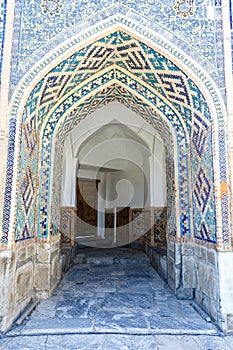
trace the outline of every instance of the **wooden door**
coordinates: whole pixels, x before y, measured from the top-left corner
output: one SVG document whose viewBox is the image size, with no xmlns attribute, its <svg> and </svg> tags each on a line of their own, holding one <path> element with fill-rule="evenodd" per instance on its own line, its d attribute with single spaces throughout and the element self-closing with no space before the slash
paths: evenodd
<svg viewBox="0 0 233 350">
<path fill-rule="evenodd" d="M 98 186 L 99 180 L 96 180 L 79 178 L 77 180 L 77 204 L 78 226 L 78 236 L 85 236 L 96 235 L 97 231 L 97 226 L 98 204 Z"/>
<path fill-rule="evenodd" d="M 117 242 L 120 246 L 121 245 L 129 243 L 129 212 L 130 208 L 129 207 L 125 207 L 119 208 L 118 206 L 117 211 L 116 225 L 117 229 Z"/>
<path fill-rule="evenodd" d="M 113 207 L 112 209 L 108 208 L 110 209 L 105 209 L 105 239 L 106 239 L 113 244 L 114 240 L 114 211 Z"/>
</svg>

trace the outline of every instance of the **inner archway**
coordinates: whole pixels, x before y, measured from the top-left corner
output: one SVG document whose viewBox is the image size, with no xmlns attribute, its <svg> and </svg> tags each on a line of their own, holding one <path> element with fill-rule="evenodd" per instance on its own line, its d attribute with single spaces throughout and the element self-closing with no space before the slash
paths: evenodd
<svg viewBox="0 0 233 350">
<path fill-rule="evenodd" d="M 90 235 L 89 244 L 96 244 L 94 236 L 103 238 L 98 244 L 107 247 L 106 226 L 108 221 L 108 233 L 114 236 L 114 240 L 109 242 L 109 246 L 118 245 L 117 232 L 121 233 L 119 226 L 123 226 L 121 236 L 126 235 L 122 242 L 127 243 L 146 233 L 151 228 L 149 223 L 141 233 L 132 232 L 129 223 L 129 216 L 132 220 L 133 213 L 151 208 L 158 208 L 166 210 L 166 198 L 167 194 L 166 177 L 166 159 L 164 143 L 157 131 L 137 114 L 116 101 L 105 106 L 88 116 L 70 132 L 66 138 L 63 163 L 63 185 L 61 191 L 63 213 L 72 208 L 78 212 L 78 217 L 82 216 L 85 222 L 89 223 L 82 215 L 84 202 L 87 207 L 88 216 L 92 215 L 91 223 L 95 215 L 95 234 Z M 86 187 L 86 193 L 82 193 L 83 203 L 78 204 L 77 196 L 75 199 L 75 191 L 80 180 Z M 82 221 L 77 222 L 77 231 L 69 235 L 77 238 L 84 235 Z M 165 231 L 160 234 L 157 230 L 157 243 L 165 244 Z M 86 226 L 87 231 L 93 232 L 91 227 Z M 93 194 L 90 193 L 91 185 Z M 65 235 L 69 234 L 66 229 Z M 86 179 L 86 186 L 83 180 Z M 167 168 L 172 166 L 167 164 Z M 98 191 L 96 185 L 98 181 Z M 61 233 L 63 228 L 61 223 Z"/>
</svg>

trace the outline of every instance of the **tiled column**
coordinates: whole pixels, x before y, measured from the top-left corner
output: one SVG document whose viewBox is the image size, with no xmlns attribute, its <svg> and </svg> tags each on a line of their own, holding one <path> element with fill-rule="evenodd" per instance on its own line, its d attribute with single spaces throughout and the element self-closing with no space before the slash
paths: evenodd
<svg viewBox="0 0 233 350">
<path fill-rule="evenodd" d="M 227 128 L 226 133 L 227 131 L 228 165 L 229 186 L 230 192 L 230 202 L 233 206 L 233 77 L 232 64 L 233 66 L 232 53 L 231 48 L 233 43 L 231 39 L 230 23 L 229 18 L 230 18 L 229 3 L 228 1 L 223 2 L 223 19 L 224 41 L 224 53 L 225 75 L 225 80 L 227 103 Z M 233 211 L 231 206 L 231 237 L 233 233 Z"/>
<path fill-rule="evenodd" d="M 227 169 L 229 185 L 226 190 L 229 190 L 230 214 L 230 233 L 231 241 L 232 243 L 233 229 L 233 88 L 232 65 L 233 62 L 232 57 L 232 44 L 229 18 L 233 19 L 230 16 L 229 1 L 223 1 L 223 19 L 224 41 L 224 51 L 225 77 L 227 113 L 227 131 L 226 129 L 227 137 L 227 154 L 228 156 L 227 161 L 228 169 Z M 218 323 L 225 332 L 233 333 L 233 302 L 232 304 L 233 296 L 233 276 L 232 272 L 233 260 L 233 250 L 228 252 L 218 252 L 219 278 L 221 316 L 221 322 Z"/>
<path fill-rule="evenodd" d="M 10 130 L 7 130 L 9 122 L 9 107 L 8 98 L 10 82 L 11 57 L 11 53 L 13 32 L 14 12 L 15 4 L 15 0 L 8 0 L 7 3 L 7 10 L 5 20 L 6 20 L 5 27 L 5 33 L 3 33 L 4 39 L 4 46 L 2 66 L 2 70 L 0 94 L 0 160 L 1 158 L 0 167 L 0 223 L 0 227 L 2 227 L 2 208 L 4 197 L 5 171 L 6 172 L 7 146 L 7 138 Z M 5 247 L 0 244 L 0 249 Z M 1 239 L 1 233 L 0 236 Z"/>
</svg>

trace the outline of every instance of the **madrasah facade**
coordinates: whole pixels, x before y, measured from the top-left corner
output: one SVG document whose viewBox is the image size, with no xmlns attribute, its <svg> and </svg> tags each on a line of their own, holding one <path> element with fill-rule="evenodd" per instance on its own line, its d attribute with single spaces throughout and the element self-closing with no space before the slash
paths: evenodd
<svg viewBox="0 0 233 350">
<path fill-rule="evenodd" d="M 233 333 L 233 212 L 232 208 L 233 116 L 232 51 L 233 46 L 233 0 L 144 0 L 140 1 L 114 0 L 1 0 L 0 29 L 1 52 L 0 59 L 0 94 L 0 275 L 0 331 L 5 332 L 34 299 L 48 298 L 74 259 L 78 243 L 105 248 L 128 244 L 138 244 L 146 251 L 157 270 L 163 276 L 178 298 L 194 300 L 219 326 L 224 332 Z"/>
</svg>

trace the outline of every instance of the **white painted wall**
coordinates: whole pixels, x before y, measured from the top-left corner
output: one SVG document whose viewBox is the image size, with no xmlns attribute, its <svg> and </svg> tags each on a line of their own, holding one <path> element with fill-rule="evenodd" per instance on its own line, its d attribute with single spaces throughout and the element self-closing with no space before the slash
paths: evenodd
<svg viewBox="0 0 233 350">
<path fill-rule="evenodd" d="M 70 138 L 68 137 L 65 142 L 64 147 L 63 168 L 62 186 L 61 191 L 61 206 L 68 206 L 75 207 L 76 205 L 76 176 L 78 161 L 78 159 L 73 157 L 72 146 Z"/>
<path fill-rule="evenodd" d="M 139 167 L 132 162 L 123 160 L 119 160 L 118 163 L 122 170 L 121 172 L 113 173 L 109 173 L 106 184 L 108 189 L 106 200 L 106 208 L 110 208 L 130 206 L 131 208 L 142 207 L 144 206 L 144 194 L 145 190 L 144 185 L 144 173 L 143 169 Z"/>
<path fill-rule="evenodd" d="M 155 142 L 153 152 L 149 160 L 150 168 L 150 184 L 151 192 L 150 201 L 151 199 L 150 205 L 157 207 L 164 207 L 167 205 L 166 202 L 167 195 L 166 190 L 166 162 L 165 147 L 160 141 L 155 139 Z"/>
<path fill-rule="evenodd" d="M 227 317 L 227 315 L 233 315 L 233 260 L 233 252 L 218 252 L 219 275 L 220 293 L 221 312 L 224 317 L 226 323 Z M 223 323 L 223 328 L 228 326 L 225 322 L 225 326 Z"/>
<path fill-rule="evenodd" d="M 64 150 L 63 175 L 61 206 L 76 206 L 76 187 L 77 165 L 80 163 L 98 166 L 99 167 L 111 167 L 123 170 L 119 173 L 99 173 L 98 176 L 101 177 L 99 204 L 100 208 L 116 206 L 122 206 L 130 195 L 133 187 L 134 193 L 129 202 L 130 207 L 155 206 L 166 206 L 166 176 L 165 153 L 164 145 L 158 133 L 139 116 L 119 103 L 112 103 L 98 110 L 86 118 L 81 123 L 76 126 L 65 141 Z M 96 172 L 84 170 L 79 173 L 79 177 L 96 178 Z M 118 186 L 118 195 L 117 201 L 106 206 L 105 200 L 112 201 L 116 199 L 113 195 Z M 145 179 L 147 179 L 149 186 L 149 201 L 144 200 L 148 198 Z M 99 222 L 103 222 L 103 218 L 99 218 Z M 106 126 L 109 122 L 111 126 Z M 128 165 L 123 165 L 128 161 Z"/>
</svg>

